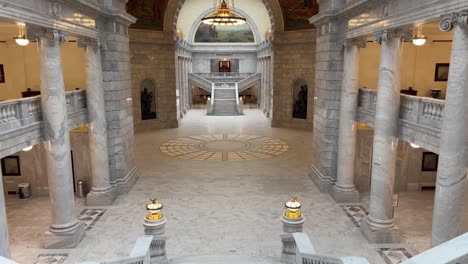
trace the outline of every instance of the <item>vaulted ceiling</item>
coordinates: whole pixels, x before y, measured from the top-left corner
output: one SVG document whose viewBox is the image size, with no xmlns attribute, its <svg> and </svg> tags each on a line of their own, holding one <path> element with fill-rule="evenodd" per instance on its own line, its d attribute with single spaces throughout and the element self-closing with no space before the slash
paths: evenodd
<svg viewBox="0 0 468 264">
<path fill-rule="evenodd" d="M 163 30 L 164 16 L 168 0 L 129 0 L 127 4 L 127 12 L 138 18 L 136 24 L 132 25 L 132 28 L 155 30 Z M 318 12 L 319 7 L 316 0 L 278 0 L 282 10 L 285 30 L 294 30 L 312 28 L 314 27 L 308 21 L 309 18 Z"/>
</svg>

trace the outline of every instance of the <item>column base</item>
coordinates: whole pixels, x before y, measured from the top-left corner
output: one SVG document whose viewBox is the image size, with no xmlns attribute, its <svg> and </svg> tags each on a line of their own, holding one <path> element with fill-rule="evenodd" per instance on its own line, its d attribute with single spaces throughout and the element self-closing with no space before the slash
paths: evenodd
<svg viewBox="0 0 468 264">
<path fill-rule="evenodd" d="M 50 230 L 46 231 L 43 237 L 44 249 L 62 249 L 75 248 L 85 236 L 85 225 L 79 221 L 76 225 L 76 227 L 71 230 L 68 230 L 64 232 L 54 232 Z"/>
<path fill-rule="evenodd" d="M 333 187 L 334 183 L 330 179 L 326 177 L 312 164 L 310 165 L 309 166 L 309 176 L 316 186 L 321 192 L 329 192 L 329 190 Z"/>
<path fill-rule="evenodd" d="M 92 191 L 88 193 L 86 197 L 86 205 L 89 206 L 107 206 L 112 205 L 112 204 L 116 197 L 114 190 L 111 187 L 109 190 L 103 191 L 96 191 L 90 190 Z"/>
<path fill-rule="evenodd" d="M 338 188 L 335 185 L 334 187 L 330 189 L 329 193 L 332 198 L 338 203 L 358 203 L 360 195 L 358 190 L 354 189 L 346 190 Z"/>
<path fill-rule="evenodd" d="M 368 222 L 368 218 L 367 217 L 361 220 L 361 225 L 360 229 L 361 233 L 365 236 L 369 243 L 377 244 L 382 243 L 389 244 L 400 243 L 400 232 L 398 226 L 394 225 L 393 227 L 385 228 L 375 228 L 371 226 Z"/>
</svg>

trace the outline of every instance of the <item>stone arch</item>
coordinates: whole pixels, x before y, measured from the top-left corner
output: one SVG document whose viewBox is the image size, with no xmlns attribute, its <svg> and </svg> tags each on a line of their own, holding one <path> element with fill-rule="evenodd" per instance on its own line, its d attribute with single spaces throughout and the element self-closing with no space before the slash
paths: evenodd
<svg viewBox="0 0 468 264">
<path fill-rule="evenodd" d="M 140 85 L 139 96 L 140 94 L 140 106 L 141 120 L 152 120 L 157 119 L 157 87 L 156 82 L 152 79 L 147 78 L 142 81 Z"/>
<path fill-rule="evenodd" d="M 307 81 L 303 79 L 297 79 L 296 81 L 295 79 L 292 89 L 292 118 L 303 119 L 307 119 L 308 105 L 308 97 L 309 89 Z"/>
<path fill-rule="evenodd" d="M 186 0 L 168 0 L 166 11 L 164 17 L 164 32 L 173 32 L 175 38 L 177 38 L 176 32 L 177 30 L 177 23 L 179 14 L 182 7 Z M 273 37 L 274 36 L 274 32 L 279 31 L 284 31 L 284 27 L 283 14 L 278 0 L 263 0 L 268 13 L 270 17 L 270 21 L 272 26 Z"/>
</svg>

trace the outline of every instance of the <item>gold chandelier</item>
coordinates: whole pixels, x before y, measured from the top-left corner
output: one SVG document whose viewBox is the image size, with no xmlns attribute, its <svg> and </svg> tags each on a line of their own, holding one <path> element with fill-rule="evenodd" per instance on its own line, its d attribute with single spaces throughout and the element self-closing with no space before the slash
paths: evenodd
<svg viewBox="0 0 468 264">
<path fill-rule="evenodd" d="M 222 0 L 222 1 L 218 8 L 217 12 L 214 13 L 208 16 L 202 18 L 202 22 L 205 24 L 212 25 L 241 25 L 246 23 L 246 18 L 238 15 L 231 11 L 228 6 L 225 0 Z M 217 6 L 215 0 L 215 10 Z M 234 5 L 233 3 L 232 6 Z"/>
</svg>

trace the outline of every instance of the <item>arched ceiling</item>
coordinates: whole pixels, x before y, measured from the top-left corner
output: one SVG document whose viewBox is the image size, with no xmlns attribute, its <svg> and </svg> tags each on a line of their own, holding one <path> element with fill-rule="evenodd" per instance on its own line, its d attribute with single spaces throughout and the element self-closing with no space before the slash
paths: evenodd
<svg viewBox="0 0 468 264">
<path fill-rule="evenodd" d="M 165 28 L 173 28 L 163 24 L 171 18 L 165 19 L 166 9 L 168 5 L 173 6 L 178 5 L 178 1 L 170 0 L 129 0 L 127 4 L 127 12 L 132 15 L 138 18 L 136 24 L 132 25 L 131 28 L 154 30 L 162 30 Z M 286 30 L 294 30 L 312 28 L 314 27 L 308 21 L 309 18 L 318 12 L 318 5 L 317 0 L 273 0 L 278 2 L 282 12 L 284 25 L 281 27 L 276 27 Z"/>
</svg>

